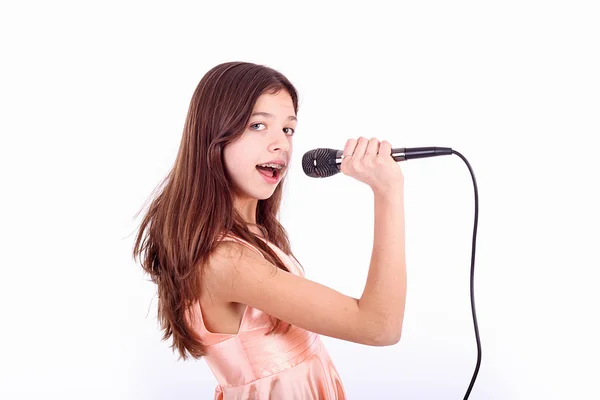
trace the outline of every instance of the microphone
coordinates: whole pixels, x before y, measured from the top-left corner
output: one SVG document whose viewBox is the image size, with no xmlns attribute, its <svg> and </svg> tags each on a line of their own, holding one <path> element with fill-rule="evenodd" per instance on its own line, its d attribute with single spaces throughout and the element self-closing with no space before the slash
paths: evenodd
<svg viewBox="0 0 600 400">
<path fill-rule="evenodd" d="M 307 176 L 315 178 L 322 178 L 332 176 L 340 172 L 342 160 L 343 150 L 338 150 L 327 148 L 318 148 L 305 153 L 302 159 L 302 168 Z M 412 159 L 430 157 L 445 155 L 450 155 L 454 152 L 451 148 L 441 147 L 417 147 L 415 148 L 396 148 L 392 149 L 391 156 L 394 160 L 398 162 Z"/>
</svg>

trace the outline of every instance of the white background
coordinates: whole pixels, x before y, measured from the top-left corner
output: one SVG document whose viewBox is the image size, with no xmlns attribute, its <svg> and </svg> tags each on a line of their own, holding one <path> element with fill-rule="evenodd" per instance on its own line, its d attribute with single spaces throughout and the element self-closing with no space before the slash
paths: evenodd
<svg viewBox="0 0 600 400">
<path fill-rule="evenodd" d="M 299 165 L 303 152 L 318 147 L 342 148 L 348 137 L 371 136 L 389 140 L 395 147 L 448 146 L 462 153 L 472 165 L 481 195 L 475 273 L 475 295 L 483 352 L 482 365 L 470 399 L 600 399 L 599 376 L 599 180 L 600 165 L 594 140 L 600 132 L 600 15 L 594 1 L 524 1 L 316 2 L 98 2 L 3 2 L 0 8 L 0 172 L 1 176 L 0 239 L 0 398 L 11 399 L 211 399 L 216 382 L 203 360 L 179 362 L 157 328 L 155 288 L 131 258 L 134 233 L 140 219 L 133 218 L 175 160 L 190 97 L 203 74 L 218 63 L 235 59 L 265 64 L 282 71 L 298 88 L 301 98 L 292 169 L 281 217 L 309 277 L 349 295 L 361 296 L 372 244 L 372 199 L 368 187 L 342 175 L 320 180 L 305 177 Z M 473 185 L 466 165 L 456 155 L 401 163 L 405 175 L 409 290 L 402 341 L 393 347 L 376 348 L 323 338 L 342 377 L 350 399 L 462 399 L 474 371 L 476 348 L 469 298 L 469 274 L 474 204 Z"/>
</svg>

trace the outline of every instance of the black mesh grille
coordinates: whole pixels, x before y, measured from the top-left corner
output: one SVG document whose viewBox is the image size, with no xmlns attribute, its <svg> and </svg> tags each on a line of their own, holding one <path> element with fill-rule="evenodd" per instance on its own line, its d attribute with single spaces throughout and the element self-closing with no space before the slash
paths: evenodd
<svg viewBox="0 0 600 400">
<path fill-rule="evenodd" d="M 339 171 L 336 162 L 336 158 L 337 150 L 324 148 L 320 148 L 305 153 L 302 159 L 302 166 L 304 173 L 310 177 L 319 178 L 328 177 L 337 174 Z"/>
</svg>

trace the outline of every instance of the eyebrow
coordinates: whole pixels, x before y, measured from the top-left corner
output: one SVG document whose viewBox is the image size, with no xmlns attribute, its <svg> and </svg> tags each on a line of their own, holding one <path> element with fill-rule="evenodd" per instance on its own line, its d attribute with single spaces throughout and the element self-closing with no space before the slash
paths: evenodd
<svg viewBox="0 0 600 400">
<path fill-rule="evenodd" d="M 265 112 L 256 112 L 252 114 L 251 117 L 258 116 L 263 116 L 269 118 L 273 118 L 274 116 L 275 115 Z M 290 120 L 297 121 L 297 120 L 296 116 L 288 116 L 287 119 Z"/>
</svg>

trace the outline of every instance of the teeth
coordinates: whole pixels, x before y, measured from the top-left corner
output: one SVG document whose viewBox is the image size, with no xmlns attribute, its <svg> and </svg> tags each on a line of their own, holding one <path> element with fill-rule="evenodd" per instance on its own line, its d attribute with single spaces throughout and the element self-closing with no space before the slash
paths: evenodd
<svg viewBox="0 0 600 400">
<path fill-rule="evenodd" d="M 267 163 L 269 164 L 261 164 L 258 166 L 264 167 L 268 167 L 272 168 L 281 169 L 283 168 L 283 165 L 277 164 Z"/>
</svg>

